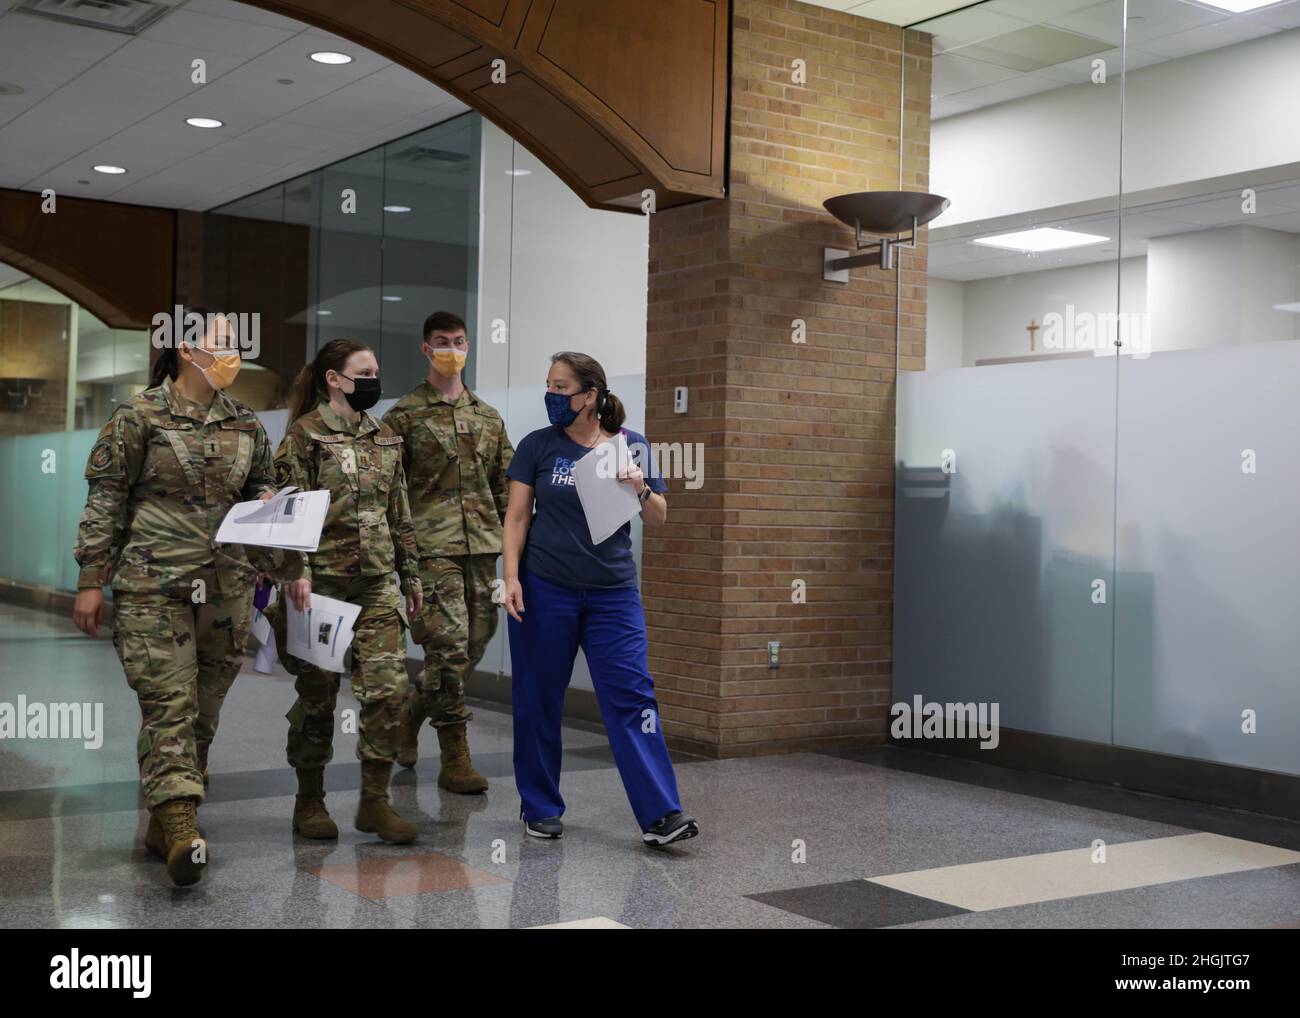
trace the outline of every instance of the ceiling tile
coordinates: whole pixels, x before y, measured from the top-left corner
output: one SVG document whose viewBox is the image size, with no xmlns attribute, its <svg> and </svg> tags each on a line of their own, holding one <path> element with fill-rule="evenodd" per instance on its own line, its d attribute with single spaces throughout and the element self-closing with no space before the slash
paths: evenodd
<svg viewBox="0 0 1300 1018">
<path fill-rule="evenodd" d="M 251 22 L 293 32 L 301 31 L 305 26 L 301 23 L 271 12 L 263 10 L 248 3 L 236 2 L 232 0 L 188 0 L 185 9 L 203 14 Z"/>
<path fill-rule="evenodd" d="M 1125 53 L 1118 49 L 1112 49 L 1086 57 L 1045 68 L 1035 72 L 1038 76 L 1050 78 L 1066 84 L 1087 84 L 1092 82 L 1093 62 L 1098 59 L 1104 60 L 1108 81 L 1121 74 L 1126 67 L 1130 70 L 1162 62 L 1165 57 L 1140 51 L 1130 47 Z"/>
<path fill-rule="evenodd" d="M 836 0 L 810 0 L 820 6 L 833 6 L 837 9 L 846 9 L 852 14 L 896 25 L 909 25 L 938 16 L 968 5 L 969 0 L 869 0 L 865 3 L 859 0 L 845 8 Z"/>
<path fill-rule="evenodd" d="M 958 55 L 945 53 L 936 57 L 933 61 L 931 91 L 935 96 L 944 96 L 1014 77 L 1017 73 L 1004 67 L 962 57 Z"/>
<path fill-rule="evenodd" d="M 1043 22 L 1097 5 L 1097 0 L 990 0 L 981 6 L 989 11 L 1014 17 L 1030 22 Z"/>
<path fill-rule="evenodd" d="M 1232 45 L 1278 31 L 1275 27 L 1261 22 L 1244 19 L 1233 19 L 1206 25 L 1169 35 L 1147 40 L 1142 44 L 1144 50 L 1172 59 Z"/>
<path fill-rule="evenodd" d="M 0 39 L 5 47 L 23 48 L 49 54 L 56 57 L 76 59 L 91 62 L 101 59 L 130 41 L 132 36 L 123 33 L 86 28 L 27 14 L 10 11 L 0 17 Z"/>
<path fill-rule="evenodd" d="M 1300 27 L 1300 0 L 1292 0 L 1284 4 L 1275 4 L 1261 10 L 1242 15 L 1241 17 L 1253 20 L 1279 28 L 1286 29 Z"/>
<path fill-rule="evenodd" d="M 1219 9 L 1178 0 L 1128 0 L 1128 43 L 1141 46 L 1145 41 L 1230 18 L 1230 14 Z"/>
<path fill-rule="evenodd" d="M 1048 18 L 1048 23 L 1106 41 L 1117 47 L 1123 43 L 1124 29 L 1122 0 L 1109 0 L 1071 13 Z"/>
<path fill-rule="evenodd" d="M 193 45 L 197 42 L 207 49 L 248 57 L 258 55 L 293 37 L 294 33 L 288 29 L 224 17 L 215 17 L 186 7 L 172 12 L 144 31 L 139 37 L 181 45 Z"/>
<path fill-rule="evenodd" d="M 954 54 L 982 60 L 1019 71 L 1033 71 L 1104 51 L 1111 47 L 1106 42 L 1052 26 L 1034 25 L 955 49 Z"/>
<path fill-rule="evenodd" d="M 1026 21 L 987 11 L 978 6 L 927 21 L 918 26 L 918 30 L 933 34 L 935 38 L 934 48 L 937 53 L 1014 31 L 1026 27 Z"/>
</svg>

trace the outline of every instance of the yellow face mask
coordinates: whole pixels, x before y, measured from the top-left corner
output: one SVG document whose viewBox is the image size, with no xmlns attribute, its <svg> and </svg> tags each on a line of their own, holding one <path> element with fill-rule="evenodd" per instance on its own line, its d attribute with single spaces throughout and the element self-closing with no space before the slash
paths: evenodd
<svg viewBox="0 0 1300 1018">
<path fill-rule="evenodd" d="M 213 357 L 213 362 L 206 368 L 198 367 L 204 378 L 213 389 L 221 390 L 229 386 L 234 380 L 238 374 L 241 366 L 241 358 L 239 352 L 229 352 L 215 353 L 211 351 L 203 351 Z"/>
<path fill-rule="evenodd" d="M 467 362 L 467 352 L 442 347 L 433 349 L 432 363 L 435 370 L 440 374 L 448 378 L 454 377 L 461 372 Z"/>
</svg>

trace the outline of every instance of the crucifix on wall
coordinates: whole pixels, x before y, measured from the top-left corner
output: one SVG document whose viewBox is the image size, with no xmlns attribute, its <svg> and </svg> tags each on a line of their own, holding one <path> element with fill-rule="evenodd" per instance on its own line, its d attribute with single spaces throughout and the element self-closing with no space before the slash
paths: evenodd
<svg viewBox="0 0 1300 1018">
<path fill-rule="evenodd" d="M 1031 321 L 1026 328 L 1029 333 L 1030 341 L 1030 351 L 1035 353 L 1036 345 L 1036 331 L 1042 327 L 1031 318 Z"/>
</svg>

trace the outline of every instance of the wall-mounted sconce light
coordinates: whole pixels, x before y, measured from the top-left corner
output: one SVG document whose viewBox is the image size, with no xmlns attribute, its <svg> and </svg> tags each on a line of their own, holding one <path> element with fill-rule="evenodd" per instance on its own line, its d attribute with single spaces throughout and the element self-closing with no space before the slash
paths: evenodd
<svg viewBox="0 0 1300 1018">
<path fill-rule="evenodd" d="M 857 255 L 842 249 L 824 248 L 824 280 L 847 283 L 849 279 L 849 269 L 874 264 L 889 271 L 894 267 L 894 248 L 915 248 L 918 228 L 934 219 L 949 207 L 950 200 L 941 196 L 922 192 L 890 191 L 873 191 L 841 195 L 827 199 L 823 205 L 835 218 L 854 229 Z M 896 235 L 910 228 L 911 234 L 905 241 L 882 235 Z M 863 234 L 878 235 L 879 239 L 867 245 L 863 244 Z"/>
</svg>

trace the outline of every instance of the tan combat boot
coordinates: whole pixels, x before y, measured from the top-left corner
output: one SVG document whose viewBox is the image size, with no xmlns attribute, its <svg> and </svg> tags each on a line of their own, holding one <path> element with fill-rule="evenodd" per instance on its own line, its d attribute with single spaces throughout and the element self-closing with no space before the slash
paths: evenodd
<svg viewBox="0 0 1300 1018">
<path fill-rule="evenodd" d="M 165 832 L 156 812 L 151 811 L 149 820 L 144 837 L 145 847 L 154 854 L 165 860 L 168 854 L 168 845 Z M 206 838 L 195 823 L 195 830 L 199 838 Z"/>
<path fill-rule="evenodd" d="M 144 837 L 144 842 L 147 849 L 154 854 L 164 859 L 167 857 L 167 841 L 165 833 L 156 812 L 151 811 L 149 820 Z"/>
<path fill-rule="evenodd" d="M 208 787 L 209 781 L 208 760 L 209 744 L 198 744 L 196 748 L 197 764 L 197 768 L 201 775 L 203 785 Z"/>
<path fill-rule="evenodd" d="M 366 760 L 362 764 L 362 785 L 360 802 L 354 825 L 358 831 L 377 834 L 383 841 L 394 844 L 404 844 L 415 840 L 417 832 L 415 826 L 395 812 L 389 804 L 387 795 L 391 766 L 391 762 Z"/>
<path fill-rule="evenodd" d="M 189 886 L 199 881 L 206 866 L 208 847 L 205 839 L 200 836 L 195 828 L 196 810 L 196 800 L 187 798 L 167 801 L 156 807 L 154 813 L 165 839 L 167 872 L 176 886 Z M 145 843 L 149 844 L 149 835 L 147 831 Z"/>
<path fill-rule="evenodd" d="M 470 757 L 467 733 L 467 722 L 437 729 L 441 753 L 441 766 L 438 782 L 440 787 L 459 794 L 472 794 L 485 792 L 489 786 L 488 780 L 475 770 Z"/>
<path fill-rule="evenodd" d="M 399 765 L 405 768 L 414 768 L 418 760 L 418 743 L 419 733 L 425 719 L 416 694 L 412 693 L 408 698 L 403 715 L 402 742 L 397 761 Z"/>
<path fill-rule="evenodd" d="M 325 840 L 338 838 L 338 828 L 325 807 L 323 782 L 324 768 L 297 768 L 298 788 L 292 822 L 293 830 L 306 838 Z"/>
</svg>

